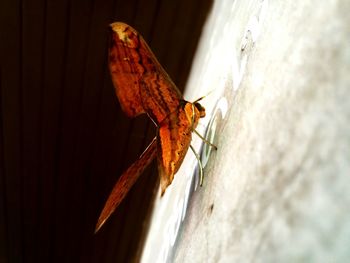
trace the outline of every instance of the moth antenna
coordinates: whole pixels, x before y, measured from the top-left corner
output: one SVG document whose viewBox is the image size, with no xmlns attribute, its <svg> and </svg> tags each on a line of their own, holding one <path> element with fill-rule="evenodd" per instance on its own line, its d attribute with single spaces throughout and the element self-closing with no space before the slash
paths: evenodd
<svg viewBox="0 0 350 263">
<path fill-rule="evenodd" d="M 193 132 L 195 132 L 195 134 L 203 140 L 203 142 L 212 147 L 216 150 L 217 150 L 217 146 L 213 144 L 207 140 L 199 133 L 194 129 L 193 128 Z"/>
<path fill-rule="evenodd" d="M 190 147 L 196 158 L 197 159 L 200 171 L 200 186 L 202 186 L 203 182 L 203 169 L 202 164 L 200 158 L 198 154 L 194 149 L 191 144 Z"/>
<path fill-rule="evenodd" d="M 199 98 L 192 103 L 196 103 L 200 101 L 206 97 L 207 96 L 203 96 Z"/>
<path fill-rule="evenodd" d="M 195 103 L 201 101 L 203 99 L 208 96 L 213 92 L 215 91 L 213 90 L 210 91 L 205 95 L 199 98 L 192 103 Z"/>
</svg>

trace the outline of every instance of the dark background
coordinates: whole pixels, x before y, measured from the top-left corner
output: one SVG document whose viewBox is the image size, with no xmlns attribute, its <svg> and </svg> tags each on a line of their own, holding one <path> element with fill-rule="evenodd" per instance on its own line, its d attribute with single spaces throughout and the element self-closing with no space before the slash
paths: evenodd
<svg viewBox="0 0 350 263">
<path fill-rule="evenodd" d="M 25 1 L 7 0 L 0 3 L 1 51 L 0 78 L 0 262 L 124 262 L 137 261 L 145 231 L 153 197 L 157 192 L 158 177 L 154 165 L 144 173 L 116 212 L 97 235 L 93 234 L 96 221 L 105 201 L 117 178 L 143 151 L 155 134 L 155 129 L 144 116 L 130 121 L 121 111 L 116 99 L 107 68 L 108 24 L 115 21 L 122 21 L 130 24 L 142 34 L 174 81 L 182 91 L 186 82 L 194 54 L 205 18 L 211 7 L 211 0 L 176 0 L 170 1 L 148 0 L 95 0 L 61 1 L 37 0 Z"/>
</svg>

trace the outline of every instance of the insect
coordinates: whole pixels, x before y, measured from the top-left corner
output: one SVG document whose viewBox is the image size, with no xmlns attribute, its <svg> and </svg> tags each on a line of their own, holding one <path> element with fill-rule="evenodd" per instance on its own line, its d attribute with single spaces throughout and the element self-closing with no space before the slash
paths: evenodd
<svg viewBox="0 0 350 263">
<path fill-rule="evenodd" d="M 205 109 L 198 103 L 200 99 L 192 103 L 184 100 L 180 92 L 160 64 L 142 37 L 129 25 L 119 22 L 110 24 L 111 32 L 111 41 L 109 49 L 109 68 L 113 84 L 122 109 L 130 118 L 145 113 L 157 127 L 157 135 L 136 162 L 127 169 L 118 180 L 106 202 L 100 215 L 95 230 L 95 234 L 117 207 L 141 174 L 153 159 L 157 158 L 162 196 L 166 189 L 170 185 L 184 158 L 190 145 L 193 130 L 207 143 L 217 148 L 207 141 L 195 131 L 199 118 L 205 117 Z"/>
</svg>

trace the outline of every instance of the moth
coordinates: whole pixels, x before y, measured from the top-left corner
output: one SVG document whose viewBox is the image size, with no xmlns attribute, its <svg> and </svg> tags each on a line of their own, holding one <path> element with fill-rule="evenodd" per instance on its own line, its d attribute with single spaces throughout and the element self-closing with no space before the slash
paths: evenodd
<svg viewBox="0 0 350 263">
<path fill-rule="evenodd" d="M 141 174 L 153 159 L 157 158 L 162 196 L 173 180 L 175 174 L 181 165 L 190 145 L 193 130 L 205 141 L 214 147 L 195 131 L 199 119 L 205 117 L 205 109 L 198 103 L 200 99 L 192 103 L 184 100 L 180 92 L 156 58 L 142 37 L 135 29 L 125 23 L 115 22 L 110 25 L 111 39 L 109 50 L 109 69 L 115 91 L 123 111 L 130 117 L 135 117 L 141 114 L 147 114 L 157 127 L 157 135 L 143 153 L 122 175 L 116 183 L 110 194 L 100 215 L 95 229 L 96 233 L 120 203 Z"/>
</svg>

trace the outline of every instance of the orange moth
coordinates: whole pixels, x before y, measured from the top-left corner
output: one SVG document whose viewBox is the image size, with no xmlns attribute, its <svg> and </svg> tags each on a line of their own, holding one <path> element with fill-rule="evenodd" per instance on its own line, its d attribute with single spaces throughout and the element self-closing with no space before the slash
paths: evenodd
<svg viewBox="0 0 350 263">
<path fill-rule="evenodd" d="M 130 118 L 142 114 L 147 114 L 157 127 L 157 135 L 136 162 L 131 165 L 122 175 L 117 182 L 111 192 L 99 217 L 95 231 L 97 232 L 123 199 L 141 174 L 156 156 L 160 178 L 161 192 L 162 196 L 166 189 L 171 183 L 175 174 L 181 165 L 190 145 L 192 134 L 198 123 L 199 118 L 205 117 L 205 110 L 197 101 L 193 103 L 184 100 L 180 92 L 156 58 L 142 37 L 129 25 L 119 22 L 110 24 L 111 32 L 111 41 L 109 49 L 109 68 L 113 84 L 122 109 Z"/>
</svg>

